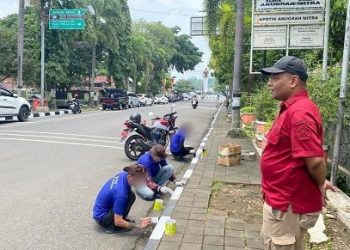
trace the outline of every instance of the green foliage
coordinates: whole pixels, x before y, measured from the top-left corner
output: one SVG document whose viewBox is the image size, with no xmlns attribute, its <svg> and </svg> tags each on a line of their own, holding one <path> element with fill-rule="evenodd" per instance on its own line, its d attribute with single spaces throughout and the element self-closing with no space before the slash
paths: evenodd
<svg viewBox="0 0 350 250">
<path fill-rule="evenodd" d="M 18 27 L 17 15 L 10 15 L 5 18 L 0 20 L 0 53 L 1 57 L 0 64 L 0 81 L 8 77 L 15 77 L 17 74 L 17 54 L 16 56 L 17 50 L 17 25 Z"/>
<path fill-rule="evenodd" d="M 186 93 L 190 92 L 194 90 L 194 88 L 188 80 L 179 80 L 175 85 L 175 91 L 179 93 Z"/>
<path fill-rule="evenodd" d="M 242 107 L 240 110 L 241 115 L 242 114 L 247 113 L 245 114 L 249 113 L 247 114 L 252 113 L 256 113 L 256 111 L 255 107 L 251 106 L 244 106 L 246 107 Z"/>
<path fill-rule="evenodd" d="M 251 105 L 255 108 L 257 116 L 257 120 L 267 122 L 273 121 L 275 119 L 278 109 L 278 103 L 276 100 L 272 99 L 270 92 L 265 85 L 264 87 L 259 88 L 253 96 L 252 99 L 253 105 Z"/>
<path fill-rule="evenodd" d="M 168 67 L 172 67 L 181 72 L 189 70 L 193 70 L 196 65 L 201 61 L 202 52 L 199 52 L 198 48 L 192 43 L 189 36 L 178 34 L 180 30 L 179 27 L 169 28 L 158 22 L 146 22 L 145 20 L 141 20 L 133 24 L 132 41 L 133 60 L 134 64 L 132 70 L 133 79 L 137 82 L 141 82 L 142 86 L 138 87 L 138 90 L 144 92 L 151 92 L 154 94 L 158 94 L 162 87 L 162 81 L 167 78 Z"/>
<path fill-rule="evenodd" d="M 322 78 L 322 69 L 318 68 L 311 74 L 307 83 L 307 88 L 311 98 L 318 106 L 323 119 L 323 122 L 326 123 L 334 122 L 337 116 L 338 110 L 338 105 L 339 103 L 338 98 L 339 94 L 340 72 L 340 67 L 334 67 L 329 70 L 329 76 L 328 80 L 323 82 L 321 78 Z"/>
</svg>

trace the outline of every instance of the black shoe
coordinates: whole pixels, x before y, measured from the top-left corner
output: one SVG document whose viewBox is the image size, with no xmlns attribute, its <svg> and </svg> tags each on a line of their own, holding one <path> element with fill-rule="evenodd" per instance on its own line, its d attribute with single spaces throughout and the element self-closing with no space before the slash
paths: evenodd
<svg viewBox="0 0 350 250">
<path fill-rule="evenodd" d="M 111 227 L 110 227 L 106 229 L 106 233 L 110 234 L 125 233 L 131 231 L 131 229 L 124 228 L 113 226 Z"/>
</svg>

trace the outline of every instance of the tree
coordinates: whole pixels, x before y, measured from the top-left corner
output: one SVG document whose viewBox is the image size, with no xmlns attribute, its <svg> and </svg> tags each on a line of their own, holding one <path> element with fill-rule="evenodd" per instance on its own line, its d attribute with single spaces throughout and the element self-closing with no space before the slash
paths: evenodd
<svg viewBox="0 0 350 250">
<path fill-rule="evenodd" d="M 191 85 L 190 81 L 181 79 L 182 80 L 180 80 L 175 84 L 175 88 L 174 86 L 176 92 L 181 93 L 187 93 L 193 91 L 194 91 L 194 87 Z"/>
<path fill-rule="evenodd" d="M 178 36 L 179 28 L 174 27 L 173 31 L 175 35 L 175 47 L 176 51 L 172 59 L 171 60 L 171 65 L 179 72 L 183 73 L 188 70 L 193 70 L 196 65 L 201 62 L 201 58 L 203 54 L 191 41 L 191 37 L 187 35 L 183 34 Z"/>
<path fill-rule="evenodd" d="M 147 22 L 142 20 L 133 24 L 132 41 L 133 59 L 134 63 L 133 70 L 134 81 L 143 83 L 137 90 L 144 92 L 150 92 L 157 94 L 161 90 L 164 79 L 170 79 L 168 72 L 169 67 L 173 67 L 182 72 L 193 69 L 201 60 L 202 54 L 196 46 L 190 41 L 190 37 L 186 35 L 179 35 L 179 27 L 169 28 L 158 22 Z"/>
</svg>

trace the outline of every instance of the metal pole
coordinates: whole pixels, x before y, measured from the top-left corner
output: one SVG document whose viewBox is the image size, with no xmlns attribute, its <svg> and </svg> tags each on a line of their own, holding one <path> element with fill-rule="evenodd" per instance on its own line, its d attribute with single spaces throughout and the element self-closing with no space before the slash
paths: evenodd
<svg viewBox="0 0 350 250">
<path fill-rule="evenodd" d="M 45 68 L 45 22 L 43 17 L 42 16 L 40 25 L 41 27 L 41 98 L 41 107 L 45 106 L 44 105 L 44 95 L 45 87 L 44 89 L 45 79 L 45 72 L 44 74 Z"/>
<path fill-rule="evenodd" d="M 95 79 L 96 63 L 96 45 L 95 43 L 92 47 L 92 64 L 91 71 L 92 69 L 91 78 L 91 86 L 90 92 L 91 90 L 90 98 L 90 102 L 91 106 L 94 106 L 94 91 Z"/>
<path fill-rule="evenodd" d="M 328 54 L 329 38 L 330 20 L 330 0 L 326 0 L 325 22 L 324 39 L 323 59 L 323 63 L 322 72 L 323 72 L 322 76 L 323 80 L 326 80 L 327 78 L 328 58 Z"/>
<path fill-rule="evenodd" d="M 17 81 L 18 95 L 20 96 L 22 95 L 23 79 L 23 57 L 24 37 L 24 0 L 19 0 L 19 12 L 18 31 L 17 51 Z"/>
<path fill-rule="evenodd" d="M 339 98 L 339 108 L 337 121 L 333 155 L 332 159 L 331 180 L 332 184 L 336 184 L 338 167 L 340 151 L 340 145 L 342 132 L 345 107 L 346 89 L 347 85 L 348 71 L 349 66 L 350 44 L 350 0 L 348 3 L 347 12 L 346 27 L 345 31 L 344 46 L 343 52 L 342 69 L 341 80 Z"/>
</svg>

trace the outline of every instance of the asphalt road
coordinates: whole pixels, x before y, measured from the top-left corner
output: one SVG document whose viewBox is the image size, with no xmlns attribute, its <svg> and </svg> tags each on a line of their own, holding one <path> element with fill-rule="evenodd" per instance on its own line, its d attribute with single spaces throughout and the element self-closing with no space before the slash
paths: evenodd
<svg viewBox="0 0 350 250">
<path fill-rule="evenodd" d="M 160 115 L 170 112 L 171 105 L 159 105 L 145 108 L 119 111 L 99 111 L 87 112 L 77 115 L 68 115 L 57 117 L 37 118 L 25 123 L 12 122 L 0 124 L 0 249 L 131 249 L 135 247 L 136 241 L 140 236 L 140 232 L 135 232 L 125 235 L 109 235 L 102 232 L 91 217 L 92 206 L 98 191 L 106 181 L 125 166 L 131 163 L 124 154 L 123 143 L 119 142 L 120 132 L 124 126 L 123 122 L 135 111 L 140 112 L 145 120 L 150 120 L 148 113 L 151 111 Z M 196 132 L 188 139 L 188 144 L 197 145 L 208 127 L 215 111 L 214 104 L 210 103 L 200 103 L 198 109 L 193 110 L 189 103 L 177 103 L 175 109 L 178 113 L 177 126 L 186 121 L 193 123 Z M 153 204 L 138 198 L 131 211 L 130 217 L 135 219 L 146 216 Z M 179 172 L 185 165 L 170 161 L 176 166 Z"/>
</svg>

